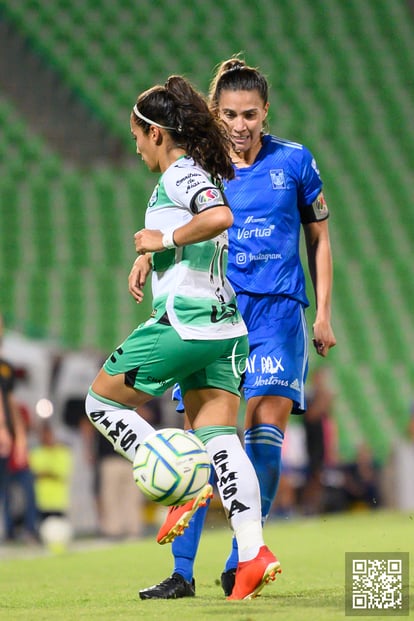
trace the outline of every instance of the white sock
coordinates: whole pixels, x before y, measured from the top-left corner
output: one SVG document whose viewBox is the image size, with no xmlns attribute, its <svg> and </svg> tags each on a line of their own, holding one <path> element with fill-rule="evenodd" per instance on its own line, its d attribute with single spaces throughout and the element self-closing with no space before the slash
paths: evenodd
<svg viewBox="0 0 414 621">
<path fill-rule="evenodd" d="M 206 447 L 217 476 L 217 485 L 225 512 L 237 539 L 239 555 L 239 561 L 245 561 L 250 560 L 258 554 L 260 547 L 264 545 L 262 530 L 261 517 L 260 490 L 256 474 L 253 467 L 242 446 L 239 437 L 235 434 L 217 436 L 206 442 Z"/>
<path fill-rule="evenodd" d="M 133 463 L 139 443 L 143 442 L 148 435 L 154 431 L 154 428 L 134 410 L 116 406 L 99 400 L 88 393 L 85 403 L 85 410 L 88 417 L 97 430 L 105 436 L 111 443 L 114 447 L 114 450 Z"/>
</svg>

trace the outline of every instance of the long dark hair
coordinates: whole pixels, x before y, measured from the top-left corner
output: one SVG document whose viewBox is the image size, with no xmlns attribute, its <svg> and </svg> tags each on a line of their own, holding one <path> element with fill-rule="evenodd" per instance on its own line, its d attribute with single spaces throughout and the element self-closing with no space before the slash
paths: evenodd
<svg viewBox="0 0 414 621">
<path fill-rule="evenodd" d="M 150 120 L 168 130 L 176 145 L 182 147 L 190 157 L 212 176 L 213 180 L 230 179 L 234 178 L 234 171 L 231 160 L 230 153 L 231 144 L 224 126 L 213 115 L 204 97 L 196 91 L 188 80 L 181 76 L 174 75 L 169 77 L 164 86 L 157 85 L 142 93 L 137 99 L 136 108 L 147 120 L 142 119 L 132 110 L 133 121 L 142 128 L 144 132 L 149 133 Z"/>
<path fill-rule="evenodd" d="M 221 92 L 225 90 L 237 91 L 241 90 L 250 91 L 256 90 L 265 105 L 268 101 L 268 83 L 266 77 L 257 69 L 249 66 L 241 59 L 236 55 L 218 65 L 214 76 L 210 84 L 209 95 L 210 106 L 214 113 L 217 113 Z"/>
</svg>

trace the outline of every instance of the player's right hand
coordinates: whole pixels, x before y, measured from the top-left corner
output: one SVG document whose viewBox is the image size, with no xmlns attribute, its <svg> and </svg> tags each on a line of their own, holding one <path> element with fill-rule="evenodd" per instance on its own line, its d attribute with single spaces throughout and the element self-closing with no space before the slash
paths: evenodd
<svg viewBox="0 0 414 621">
<path fill-rule="evenodd" d="M 143 287 L 150 272 L 152 267 L 151 260 L 151 256 L 149 253 L 141 255 L 135 260 L 128 277 L 128 289 L 132 296 L 136 301 L 138 303 L 142 302 L 144 297 Z"/>
</svg>

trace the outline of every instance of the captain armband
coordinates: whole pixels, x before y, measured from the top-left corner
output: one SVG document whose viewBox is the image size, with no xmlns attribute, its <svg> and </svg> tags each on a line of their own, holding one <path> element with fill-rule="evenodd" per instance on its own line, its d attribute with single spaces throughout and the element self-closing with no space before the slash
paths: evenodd
<svg viewBox="0 0 414 621">
<path fill-rule="evenodd" d="M 210 187 L 208 188 L 204 188 L 196 193 L 193 197 L 190 206 L 191 210 L 194 214 L 198 214 L 204 211 L 213 207 L 226 205 L 228 204 L 226 198 L 220 188 L 216 187 Z"/>
<path fill-rule="evenodd" d="M 320 192 L 314 201 L 310 205 L 306 205 L 299 208 L 300 212 L 301 220 L 302 224 L 306 224 L 319 221 L 323 221 L 329 217 L 329 210 L 322 191 Z"/>
</svg>

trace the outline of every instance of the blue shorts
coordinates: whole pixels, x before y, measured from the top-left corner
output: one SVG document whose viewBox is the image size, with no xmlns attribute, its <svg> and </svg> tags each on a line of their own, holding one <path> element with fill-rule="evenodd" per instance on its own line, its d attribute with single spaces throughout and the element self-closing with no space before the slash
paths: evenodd
<svg viewBox="0 0 414 621">
<path fill-rule="evenodd" d="M 269 395 L 283 396 L 293 400 L 293 413 L 301 413 L 306 409 L 305 392 L 304 388 L 308 367 L 308 335 L 304 308 L 302 304 L 292 299 L 281 296 L 264 295 L 264 296 L 242 293 L 237 293 L 238 306 L 248 329 L 250 352 L 243 382 L 244 395 L 246 400 L 256 396 Z"/>
</svg>

